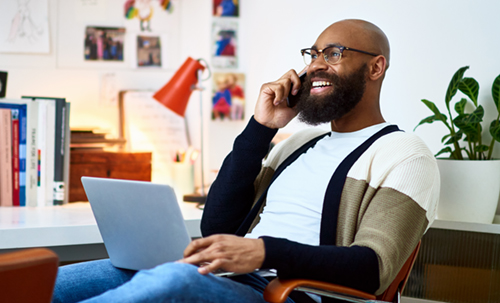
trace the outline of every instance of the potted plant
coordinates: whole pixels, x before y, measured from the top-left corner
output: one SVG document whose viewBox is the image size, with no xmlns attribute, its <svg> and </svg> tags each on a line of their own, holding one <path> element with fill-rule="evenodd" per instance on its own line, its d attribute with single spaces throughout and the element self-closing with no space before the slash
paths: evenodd
<svg viewBox="0 0 500 303">
<path fill-rule="evenodd" d="M 482 124 L 485 113 L 484 107 L 478 103 L 479 85 L 475 78 L 464 77 L 464 73 L 470 67 L 466 66 L 460 68 L 453 76 L 446 92 L 445 101 L 447 114 L 443 114 L 433 102 L 425 99 L 421 100 L 434 114 L 421 120 L 415 129 L 420 125 L 440 121 L 445 125 L 449 132 L 443 136 L 441 142 L 446 146 L 437 153 L 436 157 L 448 154 L 448 158 L 437 158 L 441 176 L 441 193 L 437 211 L 438 219 L 486 223 L 492 223 L 499 200 L 500 188 L 500 160 L 492 159 L 495 141 L 500 142 L 500 75 L 495 78 L 492 87 L 492 97 L 497 113 L 495 113 L 496 118 L 487 126 L 492 139 L 485 143 Z M 464 96 L 454 104 L 454 115 L 449 105 L 459 90 Z"/>
</svg>

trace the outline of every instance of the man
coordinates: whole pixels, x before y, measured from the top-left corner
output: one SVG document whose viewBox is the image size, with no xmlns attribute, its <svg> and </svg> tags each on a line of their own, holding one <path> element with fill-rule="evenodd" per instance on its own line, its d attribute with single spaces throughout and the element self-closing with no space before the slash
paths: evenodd
<svg viewBox="0 0 500 303">
<path fill-rule="evenodd" d="M 234 145 L 209 193 L 201 225 L 204 238 L 193 241 L 185 250 L 185 258 L 176 263 L 163 264 L 151 270 L 135 272 L 116 269 L 107 260 L 78 264 L 71 269 L 61 268 L 55 290 L 55 300 L 64 302 L 92 297 L 89 302 L 249 302 L 264 302 L 262 292 L 268 282 L 268 274 L 286 278 L 308 278 L 338 283 L 376 294 L 385 290 L 406 260 L 433 219 L 439 193 L 439 176 L 434 157 L 416 136 L 398 131 L 383 120 L 379 105 L 380 89 L 389 63 L 389 45 L 385 34 L 373 24 L 359 20 L 345 20 L 333 24 L 320 35 L 313 47 L 302 50 L 307 65 L 307 76 L 302 85 L 296 72 L 291 70 L 276 81 L 262 86 L 253 117 Z M 312 124 L 331 122 L 332 133 L 311 129 L 297 133 L 273 149 L 262 166 L 262 159 L 266 156 L 271 140 L 279 128 L 283 127 L 298 114 L 302 121 Z M 294 109 L 285 105 L 288 93 L 297 94 L 300 87 L 304 93 Z M 216 277 L 209 273 L 221 269 L 244 274 L 230 278 Z M 318 298 L 295 298 L 300 302 Z M 190 264 L 206 264 L 198 268 Z"/>
</svg>

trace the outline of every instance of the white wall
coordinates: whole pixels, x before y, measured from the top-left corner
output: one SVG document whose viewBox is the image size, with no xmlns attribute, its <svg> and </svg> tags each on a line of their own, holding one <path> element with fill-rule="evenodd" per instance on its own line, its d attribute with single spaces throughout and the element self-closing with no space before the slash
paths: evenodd
<svg viewBox="0 0 500 303">
<path fill-rule="evenodd" d="M 408 132 L 412 132 L 419 121 L 432 114 L 420 100 L 424 98 L 434 101 L 444 113 L 444 97 L 449 81 L 456 70 L 461 66 L 470 65 L 466 75 L 477 79 L 480 85 L 480 101 L 491 113 L 485 118 L 488 122 L 496 117 L 491 99 L 491 85 L 495 77 L 500 74 L 500 60 L 499 56 L 500 40 L 497 30 L 500 26 L 500 2 L 495 0 L 484 1 L 452 0 L 422 0 L 418 1 L 364 0 L 339 1 L 325 0 L 304 1 L 294 0 L 266 1 L 262 0 L 242 1 L 241 34 L 243 64 L 248 76 L 247 87 L 249 104 L 256 99 L 261 83 L 274 80 L 291 68 L 300 69 L 304 67 L 298 50 L 312 45 L 322 30 L 335 21 L 348 18 L 359 18 L 373 22 L 385 32 L 391 44 L 391 66 L 385 79 L 381 98 L 383 113 L 387 121 L 397 124 Z M 416 132 L 429 146 L 434 153 L 441 149 L 440 139 L 446 132 L 436 123 L 419 127 Z M 495 155 L 500 156 L 500 147 L 497 143 Z M 294 125 L 288 129 L 292 131 L 300 126 Z"/>
<path fill-rule="evenodd" d="M 464 0 L 422 0 L 418 1 L 362 0 L 341 1 L 335 0 L 240 0 L 240 58 L 238 72 L 246 73 L 247 120 L 252 112 L 262 83 L 275 80 L 291 68 L 300 69 L 304 66 L 298 50 L 312 45 L 323 29 L 335 21 L 347 18 L 361 18 L 375 23 L 385 31 L 391 43 L 391 66 L 386 77 L 382 93 L 382 105 L 384 117 L 410 133 L 421 119 L 432 114 L 419 100 L 423 98 L 435 101 L 443 112 L 445 90 L 453 74 L 460 66 L 471 65 L 465 76 L 476 77 L 481 86 L 480 99 L 487 109 L 493 110 L 490 98 L 491 83 L 500 72 L 500 60 L 497 56 L 500 48 L 500 36 L 496 33 L 500 25 L 500 2 L 493 0 L 472 1 Z M 163 85 L 187 56 L 210 59 L 211 0 L 177 0 L 176 12 L 180 14 L 178 28 L 169 30 L 174 34 L 170 42 L 177 44 L 167 69 L 142 71 L 131 68 L 69 68 L 58 65 L 58 38 L 67 33 L 59 26 L 66 11 L 59 10 L 67 0 L 50 0 L 51 55 L 22 55 L 0 54 L 0 70 L 9 70 L 8 97 L 17 98 L 23 95 L 45 95 L 65 97 L 72 102 L 71 126 L 95 125 L 116 130 L 116 107 L 99 104 L 100 77 L 105 73 L 115 72 L 119 89 L 147 88 L 156 89 Z M 245 126 L 245 122 L 210 121 L 210 80 L 203 96 L 206 161 L 205 166 L 207 176 L 214 176 L 208 172 L 219 167 L 225 155 L 230 151 L 233 140 Z M 441 148 L 440 139 L 445 131 L 437 125 L 424 125 L 416 131 L 435 153 Z M 193 94 L 187 113 L 194 144 L 199 146 L 199 117 L 198 94 Z M 292 132 L 305 126 L 292 122 L 283 132 Z M 497 144 L 495 155 L 500 155 L 500 148 Z M 485 120 L 493 119 L 492 113 Z"/>
</svg>

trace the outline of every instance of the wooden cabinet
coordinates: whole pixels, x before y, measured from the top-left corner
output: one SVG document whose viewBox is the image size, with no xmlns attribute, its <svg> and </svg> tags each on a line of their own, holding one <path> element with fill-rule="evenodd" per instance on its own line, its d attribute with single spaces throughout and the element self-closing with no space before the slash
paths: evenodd
<svg viewBox="0 0 500 303">
<path fill-rule="evenodd" d="M 110 152 L 97 151 L 87 152 L 72 151 L 70 154 L 69 202 L 82 201 L 88 201 L 81 183 L 81 177 L 86 176 L 110 178 L 145 181 L 151 181 L 151 162 L 152 154 L 149 152 L 140 153 Z"/>
</svg>

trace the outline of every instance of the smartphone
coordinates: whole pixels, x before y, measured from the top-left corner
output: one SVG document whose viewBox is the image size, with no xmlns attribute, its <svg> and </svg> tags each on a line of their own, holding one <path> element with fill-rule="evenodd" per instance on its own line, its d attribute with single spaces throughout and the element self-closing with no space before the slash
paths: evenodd
<svg viewBox="0 0 500 303">
<path fill-rule="evenodd" d="M 301 86 L 301 87 L 296 95 L 292 95 L 293 87 L 291 89 L 289 94 L 287 98 L 287 106 L 291 108 L 293 108 L 297 103 L 303 91 L 303 86 Z M 304 82 L 307 75 L 307 71 L 304 71 L 303 73 L 299 75 L 300 82 L 302 83 Z"/>
</svg>

